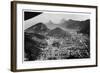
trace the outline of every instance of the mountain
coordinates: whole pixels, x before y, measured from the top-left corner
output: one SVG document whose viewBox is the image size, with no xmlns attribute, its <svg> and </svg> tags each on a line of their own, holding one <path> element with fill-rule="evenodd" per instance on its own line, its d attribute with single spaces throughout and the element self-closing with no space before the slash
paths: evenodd
<svg viewBox="0 0 100 73">
<path fill-rule="evenodd" d="M 70 29 L 79 29 L 79 25 L 81 21 L 71 20 L 73 19 L 65 20 L 63 19 L 61 22 L 63 23 L 60 23 L 62 27 L 64 27 Z"/>
<path fill-rule="evenodd" d="M 81 21 L 79 25 L 80 25 L 80 30 L 78 32 L 85 34 L 87 34 L 89 37 L 90 33 L 90 20 L 88 19 L 89 20 Z"/>
<path fill-rule="evenodd" d="M 90 19 L 84 20 L 85 21 L 72 20 L 73 19 L 65 20 L 63 19 L 60 24 L 60 26 L 65 28 L 68 29 L 76 30 L 77 31 L 84 34 L 88 34 L 89 36 L 90 32 L 89 34 L 90 30 Z"/>
<path fill-rule="evenodd" d="M 53 23 L 51 20 L 47 22 L 46 25 L 50 30 L 55 29 L 53 28 L 59 27 L 59 24 L 57 24 Z"/>
<path fill-rule="evenodd" d="M 47 36 L 49 36 L 57 38 L 64 38 L 72 36 L 71 35 L 71 34 L 65 31 L 58 27 L 54 29 L 49 32 L 48 32 Z"/>
<path fill-rule="evenodd" d="M 25 32 L 29 33 L 33 33 L 44 34 L 49 31 L 49 30 L 45 24 L 41 23 L 38 23 L 34 25 L 25 30 Z"/>
</svg>

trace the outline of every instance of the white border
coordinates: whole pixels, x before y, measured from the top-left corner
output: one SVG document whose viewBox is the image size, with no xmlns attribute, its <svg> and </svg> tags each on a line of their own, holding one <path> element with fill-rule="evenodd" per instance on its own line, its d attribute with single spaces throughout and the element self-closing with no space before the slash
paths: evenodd
<svg viewBox="0 0 100 73">
<path fill-rule="evenodd" d="M 58 67 L 62 67 L 75 66 L 90 65 L 95 65 L 96 63 L 96 43 L 95 45 L 96 41 L 96 35 L 95 37 L 96 33 L 96 10 L 93 8 L 89 8 L 73 7 L 67 7 L 67 6 L 65 7 L 61 6 L 63 7 L 57 6 L 48 6 L 50 5 L 46 6 L 40 5 L 35 5 L 21 4 L 17 4 L 17 69 L 30 69 L 34 68 L 32 69 L 39 68 L 45 68 Z M 91 35 L 90 40 L 91 40 L 90 44 L 91 46 L 90 45 L 91 50 L 90 48 L 91 58 L 89 59 L 82 59 L 66 60 L 56 60 L 52 61 L 54 60 L 50 61 L 49 60 L 47 61 L 39 61 L 27 62 L 23 63 L 22 60 L 22 56 L 23 58 L 22 53 L 22 44 L 23 46 L 22 39 L 23 39 L 22 36 L 22 20 L 23 22 L 22 17 L 22 10 L 25 9 L 38 10 L 36 9 L 41 10 L 48 10 L 48 9 L 52 11 L 65 11 L 80 12 L 87 12 L 91 13 L 90 18 L 91 22 L 90 22 L 91 24 L 90 29 L 91 27 L 90 32 L 91 30 L 90 35 L 91 33 L 90 37 Z"/>
</svg>

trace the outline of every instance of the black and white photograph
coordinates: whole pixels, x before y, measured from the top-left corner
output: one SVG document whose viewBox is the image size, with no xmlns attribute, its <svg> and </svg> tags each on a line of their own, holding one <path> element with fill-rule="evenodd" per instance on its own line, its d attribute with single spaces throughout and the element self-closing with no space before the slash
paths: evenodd
<svg viewBox="0 0 100 73">
<path fill-rule="evenodd" d="M 31 2 L 25 2 L 13 1 L 11 4 L 11 29 L 11 70 L 15 72 L 20 71 L 29 71 L 42 70 L 61 69 L 77 68 L 88 67 L 96 67 L 97 65 L 97 19 L 97 6 L 79 5 L 52 3 Z"/>
<path fill-rule="evenodd" d="M 24 44 L 24 61 L 28 61 L 45 60 L 51 60 L 72 59 L 77 59 L 90 58 L 90 14 L 88 13 L 77 13 L 69 14 L 73 12 L 65 12 L 67 13 L 61 12 L 59 13 L 50 11 L 46 12 L 40 12 L 32 11 L 34 12 L 28 11 L 24 11 Z"/>
</svg>

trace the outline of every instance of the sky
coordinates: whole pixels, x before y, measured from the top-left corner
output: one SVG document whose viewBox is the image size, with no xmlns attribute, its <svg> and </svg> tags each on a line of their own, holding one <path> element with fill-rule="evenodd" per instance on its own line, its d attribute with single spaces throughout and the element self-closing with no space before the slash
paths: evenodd
<svg viewBox="0 0 100 73">
<path fill-rule="evenodd" d="M 67 20 L 71 19 L 74 20 L 83 21 L 87 19 L 90 19 L 90 14 L 76 13 L 64 13 L 60 14 L 62 13 L 52 12 L 44 12 L 41 14 L 36 16 L 25 21 L 24 22 L 24 29 L 26 29 L 32 26 L 32 25 L 36 25 L 35 24 L 40 22 L 45 23 L 49 23 L 47 22 L 51 21 L 55 24 L 59 24 L 62 20 L 62 19 Z"/>
</svg>

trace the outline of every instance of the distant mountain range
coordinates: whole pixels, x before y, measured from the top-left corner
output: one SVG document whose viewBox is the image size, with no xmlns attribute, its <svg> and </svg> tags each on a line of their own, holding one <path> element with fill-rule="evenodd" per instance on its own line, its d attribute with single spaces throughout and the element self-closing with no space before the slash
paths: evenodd
<svg viewBox="0 0 100 73">
<path fill-rule="evenodd" d="M 80 29 L 84 26 L 89 26 L 90 24 L 90 20 L 88 19 L 83 21 L 73 20 L 72 19 L 66 20 L 63 19 L 60 24 L 62 26 L 66 28 L 73 29 Z"/>
<path fill-rule="evenodd" d="M 34 25 L 25 30 L 25 32 L 30 33 L 34 33 L 43 34 L 41 35 L 47 34 L 51 36 L 51 34 L 55 34 L 56 35 L 58 33 L 60 33 L 59 36 L 66 33 L 67 31 L 63 29 L 67 29 L 76 30 L 81 33 L 88 34 L 89 34 L 90 28 L 90 20 L 88 19 L 83 21 L 79 21 L 73 20 L 72 19 L 66 20 L 62 19 L 61 22 L 62 23 L 56 24 L 55 24 L 51 21 L 46 24 L 45 24 L 41 22 Z"/>
<path fill-rule="evenodd" d="M 30 34 L 31 37 L 35 36 L 40 37 L 40 36 L 43 37 L 43 36 L 46 37 L 46 36 L 58 38 L 63 38 L 71 36 L 72 35 L 68 32 L 64 30 L 59 27 L 57 27 L 51 30 L 48 28 L 47 27 L 45 24 L 41 23 L 37 23 L 37 24 L 32 26 L 24 31 L 26 32 L 24 33 Z"/>
<path fill-rule="evenodd" d="M 71 20 L 73 19 L 65 20 L 63 19 L 60 24 L 61 27 L 68 29 L 76 30 L 77 32 L 85 34 L 90 35 L 90 19 L 88 19 L 83 21 Z"/>
</svg>

